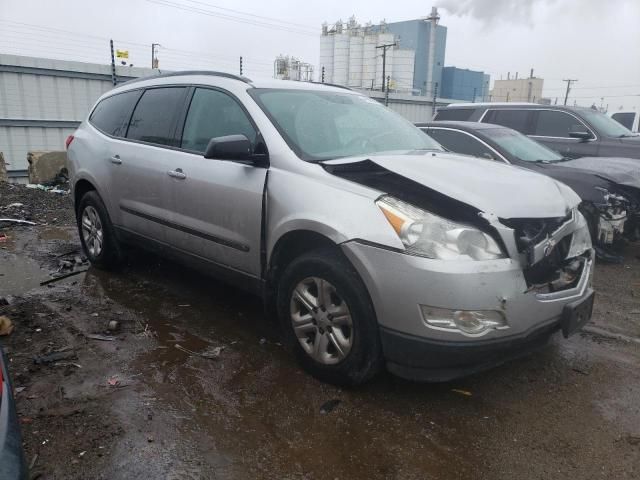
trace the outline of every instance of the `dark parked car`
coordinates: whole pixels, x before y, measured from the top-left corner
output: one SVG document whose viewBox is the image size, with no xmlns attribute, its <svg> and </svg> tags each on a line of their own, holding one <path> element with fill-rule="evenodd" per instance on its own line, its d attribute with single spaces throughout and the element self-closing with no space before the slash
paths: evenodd
<svg viewBox="0 0 640 480">
<path fill-rule="evenodd" d="M 500 161 L 529 169 L 549 176 L 570 186 L 582 198 L 581 210 L 589 222 L 593 241 L 601 257 L 613 260 L 609 246 L 624 234 L 633 240 L 637 237 L 638 217 L 640 210 L 640 176 L 628 172 L 620 173 L 623 165 L 634 160 L 620 159 L 598 158 L 592 163 L 589 158 L 570 160 L 514 130 L 496 125 L 468 122 L 452 122 L 444 121 L 418 124 L 416 125 L 450 151 Z M 589 165 L 589 169 L 584 168 L 585 164 Z"/>
<path fill-rule="evenodd" d="M 590 108 L 540 105 L 524 103 L 473 103 L 471 104 L 452 104 L 439 109 L 433 119 L 439 121 L 469 121 L 496 124 L 511 128 L 529 136 L 555 150 L 565 157 L 576 158 L 587 156 L 594 157 L 620 157 L 640 159 L 640 137 L 610 117 Z"/>
<path fill-rule="evenodd" d="M 0 479 L 5 480 L 27 479 L 27 471 L 22 448 L 22 441 L 13 396 L 13 391 L 9 376 L 7 359 L 0 346 Z"/>
</svg>

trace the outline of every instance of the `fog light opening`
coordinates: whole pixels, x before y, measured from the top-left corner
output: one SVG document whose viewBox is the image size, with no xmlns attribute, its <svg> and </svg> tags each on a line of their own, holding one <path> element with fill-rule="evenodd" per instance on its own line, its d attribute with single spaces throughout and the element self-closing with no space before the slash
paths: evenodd
<svg viewBox="0 0 640 480">
<path fill-rule="evenodd" d="M 503 313 L 499 311 L 483 310 L 484 311 L 461 310 L 454 310 L 437 308 L 421 305 L 421 309 L 425 324 L 429 327 L 434 329 L 461 333 L 468 336 L 480 336 L 485 334 L 494 329 L 504 329 L 509 327 Z"/>
</svg>

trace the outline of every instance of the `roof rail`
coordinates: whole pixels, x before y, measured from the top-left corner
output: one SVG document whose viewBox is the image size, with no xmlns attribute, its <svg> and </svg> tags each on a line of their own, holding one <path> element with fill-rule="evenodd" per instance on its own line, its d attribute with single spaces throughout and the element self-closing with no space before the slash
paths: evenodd
<svg viewBox="0 0 640 480">
<path fill-rule="evenodd" d="M 249 78 L 242 76 L 224 72 L 211 71 L 205 70 L 189 70 L 187 71 L 178 71 L 166 73 L 162 73 L 157 75 L 151 75 L 130 80 L 119 85 L 129 84 L 141 81 L 178 76 L 193 75 L 205 75 L 229 78 L 241 81 L 250 85 L 251 81 Z"/>
<path fill-rule="evenodd" d="M 307 83 L 309 83 L 321 85 L 324 85 L 337 88 L 345 89 L 350 91 L 354 91 L 352 88 L 342 85 L 330 83 L 314 81 L 311 81 Z"/>
</svg>

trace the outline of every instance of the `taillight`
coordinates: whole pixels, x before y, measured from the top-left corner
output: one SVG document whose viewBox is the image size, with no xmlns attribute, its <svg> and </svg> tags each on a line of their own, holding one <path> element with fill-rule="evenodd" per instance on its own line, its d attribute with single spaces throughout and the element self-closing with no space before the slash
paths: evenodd
<svg viewBox="0 0 640 480">
<path fill-rule="evenodd" d="M 65 145 L 67 150 L 74 139 L 74 137 L 73 135 L 69 135 L 66 140 Z"/>
</svg>

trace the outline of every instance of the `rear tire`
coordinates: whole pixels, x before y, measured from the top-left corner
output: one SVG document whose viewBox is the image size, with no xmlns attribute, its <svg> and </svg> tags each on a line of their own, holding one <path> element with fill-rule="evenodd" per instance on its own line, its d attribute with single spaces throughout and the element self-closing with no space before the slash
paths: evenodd
<svg viewBox="0 0 640 480">
<path fill-rule="evenodd" d="M 122 250 L 114 233 L 114 229 L 104 203 L 96 191 L 89 191 L 81 198 L 76 212 L 77 224 L 81 243 L 86 256 L 93 266 L 106 270 L 114 270 L 119 268 L 123 262 Z"/>
<path fill-rule="evenodd" d="M 350 386 L 362 384 L 377 374 L 383 363 L 382 352 L 375 312 L 366 287 L 352 265 L 338 252 L 328 248 L 304 254 L 292 261 L 285 269 L 278 283 L 277 298 L 278 315 L 287 345 L 292 349 L 300 365 L 308 372 L 322 381 L 343 386 Z"/>
</svg>

